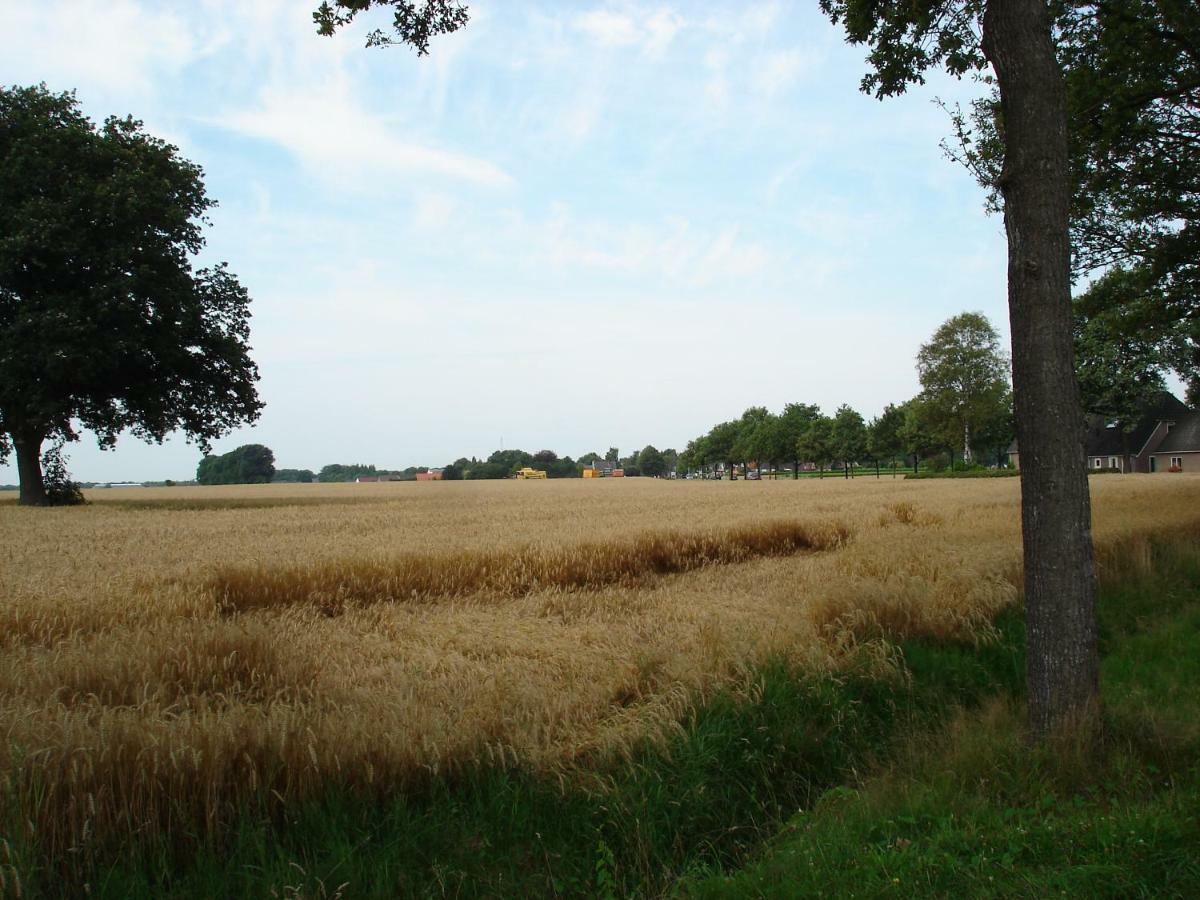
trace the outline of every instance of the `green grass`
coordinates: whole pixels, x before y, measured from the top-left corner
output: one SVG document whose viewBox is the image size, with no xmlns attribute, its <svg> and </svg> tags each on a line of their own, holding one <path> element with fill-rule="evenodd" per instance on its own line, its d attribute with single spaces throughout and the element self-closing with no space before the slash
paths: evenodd
<svg viewBox="0 0 1200 900">
<path fill-rule="evenodd" d="M 998 639 L 981 647 L 913 640 L 897 647 L 907 676 L 882 678 L 866 670 L 818 679 L 777 664 L 766 667 L 741 691 L 720 694 L 690 716 L 666 747 L 644 746 L 630 758 L 566 785 L 519 770 L 483 770 L 453 779 L 437 778 L 403 796 L 362 796 L 332 785 L 325 797 L 285 810 L 265 799 L 216 840 L 181 834 L 162 834 L 143 854 L 114 854 L 86 870 L 67 860 L 40 860 L 23 847 L 0 848 L 0 871 L 11 855 L 27 895 L 125 897 L 347 896 L 352 897 L 780 896 L 1043 896 L 1200 896 L 1200 659 L 1200 551 L 1181 543 L 1156 548 L 1152 575 L 1115 585 L 1101 598 L 1107 731 L 1103 744 L 1029 748 L 1022 737 L 1023 623 L 1011 613 L 997 622 Z"/>
<path fill-rule="evenodd" d="M 1130 579 L 1103 592 L 1101 607 L 1105 731 L 1100 742 L 1030 747 L 1024 739 L 1021 702 L 1015 693 L 1001 694 L 979 707 L 960 712 L 946 726 L 907 736 L 881 768 L 854 784 L 829 791 L 810 810 L 795 815 L 759 861 L 741 871 L 686 879 L 679 891 L 689 897 L 914 896 L 1076 897 L 1200 896 L 1200 610 L 1200 554 L 1194 546 L 1156 547 L 1152 578 Z"/>
</svg>

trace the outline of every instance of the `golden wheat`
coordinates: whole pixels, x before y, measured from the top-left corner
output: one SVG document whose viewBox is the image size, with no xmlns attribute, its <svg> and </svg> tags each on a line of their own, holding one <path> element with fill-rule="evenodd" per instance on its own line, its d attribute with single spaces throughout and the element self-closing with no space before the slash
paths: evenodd
<svg viewBox="0 0 1200 900">
<path fill-rule="evenodd" d="M 284 805 L 333 785 L 381 792 L 438 774 L 488 764 L 561 769 L 625 753 L 640 740 L 669 734 L 688 707 L 718 688 L 743 684 L 756 664 L 779 654 L 815 670 L 838 666 L 846 650 L 885 633 L 985 640 L 994 613 L 1017 600 L 1020 566 L 1017 481 L 923 482 L 829 479 L 794 483 L 545 482 L 279 486 L 96 492 L 86 509 L 31 511 L 0 503 L 0 769 L 18 809 L 0 821 L 0 839 L 34 840 L 45 858 L 82 860 L 105 843 L 154 832 L 197 833 L 219 830 L 248 798 Z M 1148 564 L 1147 536 L 1200 526 L 1200 479 L 1166 475 L 1093 480 L 1099 570 Z"/>
</svg>

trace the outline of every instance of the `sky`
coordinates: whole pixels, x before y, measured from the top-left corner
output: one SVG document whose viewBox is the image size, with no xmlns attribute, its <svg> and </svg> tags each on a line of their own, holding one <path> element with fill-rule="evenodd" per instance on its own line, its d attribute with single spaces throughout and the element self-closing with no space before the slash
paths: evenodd
<svg viewBox="0 0 1200 900">
<path fill-rule="evenodd" d="M 318 469 L 329 462 L 435 466 L 505 447 L 568 453 L 677 447 L 752 405 L 818 404 L 829 414 L 845 402 L 868 418 L 918 392 L 915 354 L 942 321 L 967 309 L 985 313 L 1008 343 L 1003 222 L 985 213 L 983 191 L 940 148 L 952 125 L 935 100 L 966 103 L 980 88 L 936 73 L 902 98 L 880 101 L 858 91 L 866 54 L 820 15 L 816 2 L 472 1 L 467 29 L 435 40 L 425 58 L 406 48 L 366 49 L 365 32 L 390 20 L 378 10 L 332 38 L 318 37 L 310 18 L 318 0 L 42 0 L 6 4 L 0 34 L 0 83 L 73 90 L 91 118 L 131 114 L 203 168 L 207 193 L 218 201 L 197 267 L 225 260 L 252 296 L 252 356 L 261 371 L 262 418 L 214 443 L 214 453 L 257 442 L 273 449 L 277 467 Z M 68 448 L 72 476 L 85 482 L 193 478 L 201 452 L 178 435 L 157 446 L 127 435 L 106 452 L 88 435 Z M 18 480 L 12 462 L 0 468 L 0 483 Z"/>
</svg>

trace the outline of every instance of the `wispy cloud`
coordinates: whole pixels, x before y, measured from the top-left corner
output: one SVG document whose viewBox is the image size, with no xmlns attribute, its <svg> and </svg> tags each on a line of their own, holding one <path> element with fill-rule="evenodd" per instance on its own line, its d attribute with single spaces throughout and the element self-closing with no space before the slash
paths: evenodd
<svg viewBox="0 0 1200 900">
<path fill-rule="evenodd" d="M 795 49 L 783 51 L 773 51 L 762 54 L 754 61 L 752 80 L 753 85 L 760 93 L 771 96 L 786 90 L 814 65 L 815 60 L 812 55 Z"/>
<path fill-rule="evenodd" d="M 260 103 L 253 108 L 230 112 L 211 123 L 237 133 L 278 144 L 308 167 L 336 181 L 368 179 L 380 174 L 438 176 L 496 188 L 512 186 L 514 178 L 497 165 L 482 158 L 400 138 L 384 117 L 359 107 L 348 90 L 334 83 L 314 89 L 271 88 L 263 92 Z"/>
<path fill-rule="evenodd" d="M 574 20 L 575 28 L 603 47 L 638 48 L 646 55 L 653 58 L 660 57 L 671 44 L 685 23 L 682 16 L 670 8 L 650 9 L 629 5 L 618 8 L 600 8 L 577 16 Z"/>
<path fill-rule="evenodd" d="M 539 264 L 548 264 L 560 268 L 582 267 L 612 271 L 628 275 L 656 275 L 678 284 L 694 287 L 759 278 L 771 268 L 771 252 L 762 244 L 744 237 L 738 224 L 730 223 L 715 229 L 698 226 L 684 217 L 676 216 L 652 223 L 616 223 L 578 220 L 565 206 L 559 205 L 545 224 L 535 227 Z"/>
<path fill-rule="evenodd" d="M 162 74 L 178 72 L 196 60 L 204 51 L 187 21 L 170 8 L 144 8 L 132 0 L 75 0 L 59 2 L 46 0 L 42 2 L 5 4 L 0 32 L 0 55 L 7 69 L 40 69 L 53 91 L 85 84 L 92 91 L 99 89 L 126 94 L 143 94 L 153 89 Z"/>
</svg>

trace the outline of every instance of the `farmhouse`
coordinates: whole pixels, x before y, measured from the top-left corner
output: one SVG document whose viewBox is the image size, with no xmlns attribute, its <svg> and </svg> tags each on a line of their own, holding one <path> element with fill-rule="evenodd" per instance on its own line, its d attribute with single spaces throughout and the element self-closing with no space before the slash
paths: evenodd
<svg viewBox="0 0 1200 900">
<path fill-rule="evenodd" d="M 443 470 L 439 468 L 435 468 L 424 472 L 418 472 L 415 477 L 417 481 L 434 481 L 443 479 Z"/>
<path fill-rule="evenodd" d="M 1093 471 L 1110 469 L 1122 472 L 1200 471 L 1200 411 L 1190 409 L 1170 393 L 1163 391 L 1148 406 L 1132 429 L 1127 431 L 1119 424 L 1095 415 L 1088 416 L 1084 445 L 1088 469 Z M 1015 440 L 1008 451 L 1013 466 L 1019 466 L 1019 453 Z"/>
</svg>

